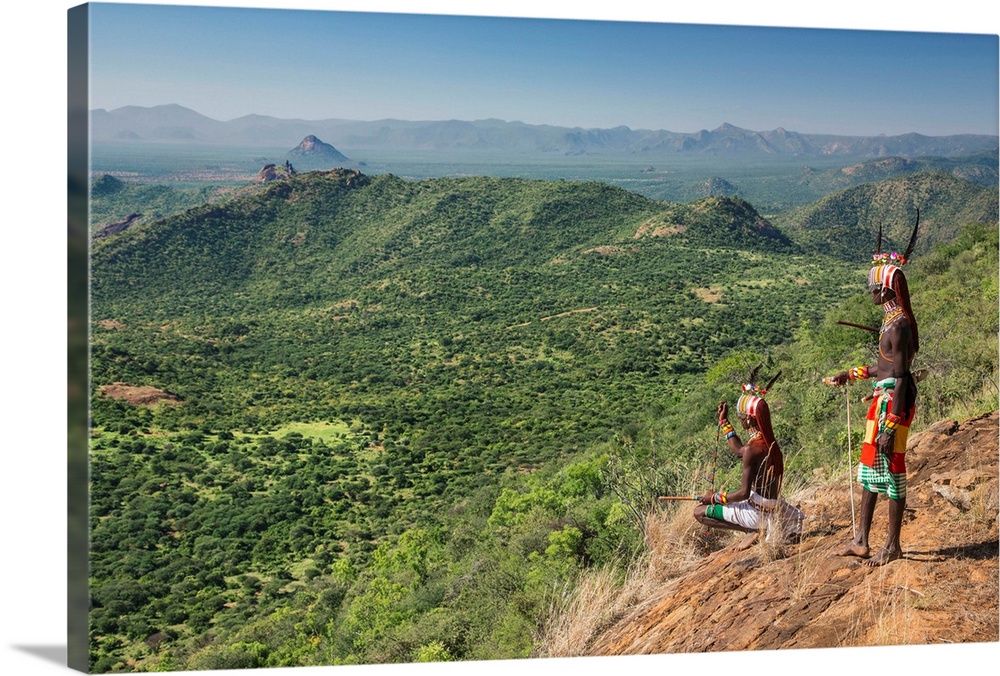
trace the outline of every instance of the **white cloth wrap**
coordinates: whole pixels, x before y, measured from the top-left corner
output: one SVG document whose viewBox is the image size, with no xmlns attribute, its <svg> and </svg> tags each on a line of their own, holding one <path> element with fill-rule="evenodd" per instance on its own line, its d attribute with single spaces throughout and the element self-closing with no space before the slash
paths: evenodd
<svg viewBox="0 0 1000 676">
<path fill-rule="evenodd" d="M 722 505 L 722 515 L 724 520 L 751 530 L 766 530 L 766 540 L 770 542 L 776 537 L 785 537 L 801 534 L 803 521 L 805 517 L 804 513 L 790 504 L 782 498 L 774 499 L 764 498 L 755 491 L 751 491 L 750 499 Z"/>
</svg>

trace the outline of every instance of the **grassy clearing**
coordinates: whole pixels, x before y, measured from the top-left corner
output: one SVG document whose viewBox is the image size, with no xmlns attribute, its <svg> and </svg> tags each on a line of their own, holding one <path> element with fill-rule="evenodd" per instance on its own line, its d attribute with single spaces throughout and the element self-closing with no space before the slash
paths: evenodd
<svg viewBox="0 0 1000 676">
<path fill-rule="evenodd" d="M 347 437 L 350 433 L 349 424 L 341 422 L 318 421 L 314 422 L 295 422 L 289 423 L 277 429 L 269 435 L 278 438 L 290 433 L 298 433 L 305 437 L 318 439 L 324 442 L 329 442 Z"/>
</svg>

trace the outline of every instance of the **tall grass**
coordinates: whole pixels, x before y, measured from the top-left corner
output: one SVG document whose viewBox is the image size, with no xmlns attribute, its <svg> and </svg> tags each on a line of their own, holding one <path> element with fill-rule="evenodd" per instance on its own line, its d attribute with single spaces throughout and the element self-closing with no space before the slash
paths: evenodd
<svg viewBox="0 0 1000 676">
<path fill-rule="evenodd" d="M 732 543 L 743 537 L 739 533 L 705 528 L 692 517 L 696 501 L 679 501 L 650 509 L 642 521 L 645 552 L 623 570 L 610 566 L 583 571 L 572 588 L 553 605 L 539 644 L 539 653 L 545 656 L 560 657 L 588 655 L 588 648 L 598 636 L 645 602 L 658 597 L 664 584 L 702 565 L 706 554 Z M 679 493 L 686 495 L 702 494 L 702 477 L 711 474 L 711 467 L 699 466 L 689 473 L 688 484 L 679 488 Z"/>
</svg>

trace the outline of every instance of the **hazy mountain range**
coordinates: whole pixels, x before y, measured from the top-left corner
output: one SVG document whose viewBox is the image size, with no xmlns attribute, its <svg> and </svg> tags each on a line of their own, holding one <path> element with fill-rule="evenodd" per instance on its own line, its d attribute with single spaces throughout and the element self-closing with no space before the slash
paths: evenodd
<svg viewBox="0 0 1000 676">
<path fill-rule="evenodd" d="M 998 136 L 985 135 L 960 135 L 933 137 L 915 133 L 893 136 L 848 136 L 800 133 L 779 128 L 771 131 L 750 131 L 726 123 L 715 129 L 686 133 L 663 130 L 634 130 L 626 126 L 604 129 L 536 125 L 492 119 L 469 121 L 408 121 L 391 119 L 368 121 L 341 119 L 308 120 L 249 115 L 228 121 L 217 121 L 178 104 L 149 107 L 128 106 L 112 110 L 98 109 L 90 111 L 91 141 L 166 142 L 293 148 L 305 136 L 314 135 L 348 153 L 358 149 L 512 151 L 571 156 L 592 154 L 660 157 L 686 155 L 696 156 L 853 157 L 859 158 L 969 155 L 998 148 Z"/>
</svg>

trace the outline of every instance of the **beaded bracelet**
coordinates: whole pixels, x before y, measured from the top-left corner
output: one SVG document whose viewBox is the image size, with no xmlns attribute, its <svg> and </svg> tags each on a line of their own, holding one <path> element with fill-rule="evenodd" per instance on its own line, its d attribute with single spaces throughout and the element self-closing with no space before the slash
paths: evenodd
<svg viewBox="0 0 1000 676">
<path fill-rule="evenodd" d="M 894 433 L 903 421 L 902 417 L 892 414 L 888 414 L 885 421 L 884 425 L 884 429 Z"/>
<path fill-rule="evenodd" d="M 870 377 L 869 374 L 868 366 L 861 366 L 853 368 L 848 371 L 848 379 L 852 381 L 863 379 L 867 379 Z"/>
<path fill-rule="evenodd" d="M 726 490 L 721 492 L 717 492 L 713 495 L 712 502 L 714 504 L 727 504 L 728 500 L 728 496 Z"/>
<path fill-rule="evenodd" d="M 727 440 L 733 435 L 735 434 L 734 428 L 731 423 L 727 420 L 725 423 L 720 425 L 720 432 L 724 435 Z"/>
</svg>

